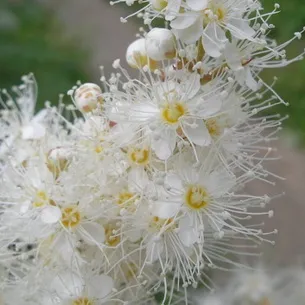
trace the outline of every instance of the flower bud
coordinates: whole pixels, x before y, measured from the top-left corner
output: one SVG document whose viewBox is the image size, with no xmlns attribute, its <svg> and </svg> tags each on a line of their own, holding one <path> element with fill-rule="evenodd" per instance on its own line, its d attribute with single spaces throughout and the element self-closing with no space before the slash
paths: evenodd
<svg viewBox="0 0 305 305">
<path fill-rule="evenodd" d="M 157 67 L 157 63 L 153 60 L 148 57 L 146 50 L 145 42 L 145 38 L 140 38 L 131 43 L 127 49 L 126 54 L 126 60 L 129 65 L 133 68 L 141 68 L 145 66 L 148 66 L 151 70 L 155 70 Z"/>
<path fill-rule="evenodd" d="M 145 42 L 147 54 L 150 58 L 157 61 L 167 59 L 173 59 L 176 55 L 176 42 L 174 34 L 170 30 L 163 28 L 154 28 L 146 35 Z"/>
<path fill-rule="evenodd" d="M 75 91 L 74 98 L 74 100 L 76 105 L 81 111 L 86 113 L 96 109 L 98 104 L 102 104 L 103 100 L 101 96 L 102 92 L 100 87 L 97 85 L 93 83 L 86 83 L 82 85 Z"/>
<path fill-rule="evenodd" d="M 163 9 L 167 7 L 168 3 L 166 0 L 150 0 L 150 2 L 153 8 L 158 11 L 162 11 Z"/>
<path fill-rule="evenodd" d="M 68 168 L 71 158 L 71 152 L 69 149 L 62 147 L 57 147 L 55 148 L 50 150 L 47 155 L 47 160 L 46 164 L 49 171 L 53 174 L 55 179 L 57 179 L 62 171 L 64 171 Z"/>
</svg>

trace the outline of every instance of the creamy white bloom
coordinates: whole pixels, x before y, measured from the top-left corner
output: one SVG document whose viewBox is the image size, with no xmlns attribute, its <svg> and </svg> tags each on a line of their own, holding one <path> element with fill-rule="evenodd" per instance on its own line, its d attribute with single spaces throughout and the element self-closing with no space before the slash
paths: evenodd
<svg viewBox="0 0 305 305">
<path fill-rule="evenodd" d="M 286 59 L 285 48 L 295 39 L 301 39 L 304 29 L 279 46 L 265 34 L 273 27 L 268 20 L 278 9 L 278 4 L 271 13 L 261 13 L 261 6 L 258 0 L 144 0 L 139 15 L 149 27 L 148 33 L 141 27 L 142 37 L 130 44 L 126 53 L 126 62 L 138 72 L 139 78 L 132 78 L 116 59 L 113 63 L 114 72 L 107 78 L 102 74 L 102 86 L 90 83 L 80 84 L 69 91 L 73 104 L 65 105 L 61 96 L 57 107 L 46 103 L 44 109 L 34 116 L 37 89 L 33 76 L 23 77 L 24 84 L 15 89 L 17 98 L 2 90 L 0 105 L 0 302 L 30 305 L 45 304 L 82 305 L 117 304 L 190 304 L 187 289 L 191 284 L 195 288 L 202 284 L 211 289 L 205 277 L 210 268 L 230 269 L 243 267 L 239 255 L 253 255 L 259 241 L 273 243 L 269 236 L 278 231 L 264 232 L 261 223 L 247 222 L 254 217 L 272 217 L 274 212 L 265 207 L 280 195 L 250 195 L 244 185 L 254 180 L 274 184 L 279 177 L 265 168 L 263 162 L 273 158 L 270 146 L 281 126 L 283 119 L 269 111 L 273 106 L 286 103 L 275 93 L 274 84 L 268 85 L 259 76 L 265 67 L 280 67 L 303 58 L 303 53 L 290 60 Z M 293 285 L 284 287 L 286 298 L 277 298 L 271 291 L 284 286 L 282 280 L 270 281 L 270 275 L 263 272 L 249 273 L 242 271 L 230 281 L 229 289 L 213 296 L 206 295 L 200 304 L 264 305 L 299 304 L 304 298 L 301 289 L 305 273 L 295 274 L 300 287 L 288 276 Z M 163 18 L 169 21 L 168 28 L 152 28 L 154 18 Z M 130 6 L 134 0 L 123 0 Z"/>
<path fill-rule="evenodd" d="M 196 42 L 201 38 L 204 49 L 209 56 L 216 57 L 221 56 L 222 52 L 229 40 L 226 35 L 226 31 L 229 31 L 232 36 L 241 39 L 255 40 L 253 39 L 255 32 L 250 26 L 247 17 L 249 13 L 257 8 L 257 3 L 254 2 L 234 0 L 227 1 L 221 0 L 216 0 L 204 1 L 194 0 L 189 2 L 190 9 L 186 9 L 186 11 L 171 21 L 171 26 L 179 39 L 180 39 L 187 44 Z"/>
<path fill-rule="evenodd" d="M 204 166 L 200 169 L 195 169 L 190 165 L 184 164 L 179 166 L 178 172 L 168 173 L 165 179 L 165 183 L 166 191 L 165 196 L 161 196 L 155 203 L 155 210 L 158 216 L 164 218 L 174 217 L 180 213 L 183 215 L 179 223 L 179 234 L 183 243 L 188 246 L 197 242 L 204 242 L 204 229 L 208 229 L 212 228 L 215 232 L 221 232 L 226 223 L 224 215 L 227 205 L 229 209 L 230 204 L 226 195 L 235 185 L 236 178 L 224 168 L 208 169 Z"/>
<path fill-rule="evenodd" d="M 213 88 L 203 93 L 200 92 L 200 76 L 195 73 L 191 74 L 184 71 L 172 71 L 165 75 L 165 80 L 156 79 L 152 79 L 148 87 L 145 82 L 141 83 L 132 80 L 127 83 L 123 92 L 115 92 L 104 97 L 110 102 L 107 104 L 109 118 L 118 123 L 125 123 L 129 122 L 133 129 L 143 130 L 151 143 L 152 150 L 156 153 L 157 157 L 163 160 L 168 159 L 172 154 L 176 146 L 177 140 L 185 138 L 193 144 L 201 146 L 208 146 L 211 142 L 211 137 L 205 124 L 204 120 L 216 115 L 221 108 L 223 102 L 221 94 L 222 91 Z"/>
</svg>

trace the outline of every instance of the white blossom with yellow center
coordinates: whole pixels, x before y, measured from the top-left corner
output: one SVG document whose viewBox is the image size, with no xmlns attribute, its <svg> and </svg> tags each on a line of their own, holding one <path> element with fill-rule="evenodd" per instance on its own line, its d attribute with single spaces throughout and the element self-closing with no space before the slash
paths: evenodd
<svg viewBox="0 0 305 305">
<path fill-rule="evenodd" d="M 171 26 L 177 37 L 187 44 L 195 43 L 197 41 L 201 39 L 205 51 L 208 55 L 216 58 L 221 56 L 224 48 L 229 41 L 226 36 L 226 31 L 229 31 L 233 37 L 240 39 L 247 39 L 251 41 L 255 41 L 255 32 L 246 17 L 248 13 L 257 9 L 258 4 L 254 2 L 250 2 L 246 0 L 228 0 L 230 1 L 216 0 L 205 1 L 199 0 L 188 0 L 189 8 L 182 13 L 171 22 Z"/>
<path fill-rule="evenodd" d="M 200 92 L 200 76 L 197 74 L 190 74 L 184 71 L 179 79 L 172 79 L 170 72 L 163 81 L 151 79 L 150 85 L 130 81 L 129 86 L 126 86 L 126 92 L 120 92 L 119 97 L 112 98 L 111 94 L 107 97 L 112 99 L 109 105 L 109 115 L 112 120 L 123 125 L 128 122 L 129 129 L 134 130 L 139 130 L 143 129 L 144 134 L 150 139 L 151 147 L 159 159 L 166 160 L 171 156 L 176 146 L 177 142 L 181 137 L 195 145 L 202 146 L 208 146 L 211 142 L 211 137 L 205 124 L 204 120 L 220 111 L 222 104 L 222 99 L 220 95 L 220 91 L 216 91 L 212 94 Z M 212 86 L 208 90 L 215 90 Z"/>
<path fill-rule="evenodd" d="M 223 227 L 224 223 L 223 218 L 219 217 L 214 213 L 222 204 L 222 196 L 226 194 L 235 184 L 235 177 L 222 166 L 212 171 L 206 171 L 204 167 L 202 169 L 190 168 L 185 164 L 184 168 L 182 164 L 177 164 L 178 173 L 173 172 L 166 175 L 165 182 L 165 192 L 155 201 L 154 208 L 155 215 L 162 218 L 171 218 L 179 216 L 178 233 L 182 242 L 187 246 L 189 246 L 196 242 L 203 241 L 204 237 L 203 232 L 199 227 L 209 227 L 217 232 Z"/>
</svg>

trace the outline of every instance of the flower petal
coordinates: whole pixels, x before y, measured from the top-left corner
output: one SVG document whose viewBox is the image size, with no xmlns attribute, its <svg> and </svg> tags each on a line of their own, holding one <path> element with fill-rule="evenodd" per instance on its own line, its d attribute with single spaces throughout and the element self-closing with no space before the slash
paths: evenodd
<svg viewBox="0 0 305 305">
<path fill-rule="evenodd" d="M 193 10 L 198 11 L 206 9 L 208 4 L 208 0 L 186 0 L 186 4 Z"/>
<path fill-rule="evenodd" d="M 88 282 L 86 287 L 89 297 L 99 299 L 99 301 L 101 301 L 100 299 L 103 299 L 108 296 L 111 292 L 113 287 L 114 287 L 114 283 L 113 279 L 109 276 L 105 275 L 94 275 L 96 276 L 91 276 Z"/>
<path fill-rule="evenodd" d="M 160 217 L 158 218 L 166 219 L 175 217 L 180 210 L 181 204 L 179 203 L 173 203 L 165 201 L 157 201 L 156 203 L 155 201 L 153 212 L 154 215 Z"/>
<path fill-rule="evenodd" d="M 163 160 L 167 160 L 172 154 L 175 148 L 176 144 L 176 132 L 173 130 L 168 129 L 161 133 L 160 134 L 160 138 L 157 139 L 153 138 L 151 143 L 151 147 L 156 154 L 159 159 Z"/>
<path fill-rule="evenodd" d="M 190 26 L 186 28 L 178 29 L 173 29 L 174 34 L 182 41 L 187 44 L 191 44 L 196 42 L 201 36 L 203 32 L 203 28 L 202 24 L 203 20 L 203 17 L 197 17 L 196 21 Z"/>
<path fill-rule="evenodd" d="M 88 244 L 92 245 L 101 244 L 105 241 L 105 231 L 103 226 L 96 223 L 90 222 L 92 223 L 89 222 L 85 223 L 84 223 L 79 231 L 82 236 Z"/>
<path fill-rule="evenodd" d="M 226 61 L 229 66 L 233 71 L 237 71 L 243 69 L 241 62 L 241 57 L 238 49 L 235 44 L 231 43 L 227 43 L 225 48 L 224 51 L 224 55 L 226 59 Z"/>
<path fill-rule="evenodd" d="M 214 96 L 210 98 L 202 101 L 199 107 L 202 109 L 198 109 L 196 113 L 193 113 L 196 115 L 203 118 L 202 119 L 210 118 L 209 117 L 214 115 L 220 110 L 222 105 L 222 101 L 219 97 L 215 96 Z"/>
<path fill-rule="evenodd" d="M 242 19 L 238 18 L 234 19 L 233 18 L 227 23 L 226 27 L 231 31 L 232 35 L 239 39 L 251 39 L 255 34 L 255 30 L 251 27 L 250 26 L 247 20 Z"/>
<path fill-rule="evenodd" d="M 172 188 L 173 188 L 174 192 L 176 190 L 182 190 L 183 188 L 182 182 L 180 178 L 177 174 L 173 173 L 169 173 L 166 177 L 165 180 L 166 184 Z"/>
<path fill-rule="evenodd" d="M 174 19 L 178 14 L 181 6 L 181 0 L 168 0 L 168 3 L 166 9 L 166 15 L 165 19 L 169 21 Z"/>
<path fill-rule="evenodd" d="M 35 139 L 39 139 L 43 137 L 45 135 L 46 131 L 45 127 L 41 124 L 36 122 L 31 122 L 30 124 L 23 127 L 21 131 L 22 133 L 22 138 L 25 140 Z"/>
<path fill-rule="evenodd" d="M 191 15 L 185 15 L 179 16 L 173 20 L 171 22 L 171 26 L 172 28 L 180 30 L 180 29 L 184 29 L 188 28 L 196 22 L 197 18 L 198 17 L 194 14 L 189 14 Z"/>
<path fill-rule="evenodd" d="M 194 243 L 198 242 L 198 234 L 195 230 L 194 228 L 187 228 L 189 229 L 185 229 L 179 230 L 179 234 L 178 234 L 181 241 L 186 247 L 191 247 Z"/>
<path fill-rule="evenodd" d="M 225 37 L 225 33 L 224 32 L 216 23 L 213 22 L 208 24 L 204 31 L 204 33 L 202 37 L 202 40 L 203 46 L 207 54 L 211 56 L 216 58 L 221 56 L 221 52 L 224 47 L 227 40 Z"/>
<path fill-rule="evenodd" d="M 148 101 L 146 104 L 145 102 L 140 104 L 134 105 L 130 105 L 128 108 L 128 115 L 132 121 L 146 121 L 154 117 L 159 114 L 159 112 L 158 108 L 154 105 L 149 104 Z"/>
<path fill-rule="evenodd" d="M 51 283 L 51 287 L 60 298 L 64 299 L 72 297 L 79 297 L 83 289 L 83 282 L 81 278 L 77 275 L 73 273 L 69 272 L 63 272 L 59 274 L 58 274 Z"/>
<path fill-rule="evenodd" d="M 256 91 L 259 89 L 259 85 L 258 83 L 253 76 L 250 68 L 249 67 L 245 67 L 245 76 L 246 76 L 245 80 L 246 84 L 251 90 Z"/>
<path fill-rule="evenodd" d="M 216 197 L 220 197 L 221 196 L 230 190 L 235 185 L 236 181 L 236 179 L 234 175 L 229 172 L 228 171 L 228 170 L 223 168 L 219 170 L 212 172 L 209 176 L 205 178 L 206 180 L 205 185 L 210 193 L 214 196 Z M 203 172 L 202 175 L 206 175 Z"/>
<path fill-rule="evenodd" d="M 149 183 L 149 179 L 145 170 L 143 167 L 132 167 L 128 174 L 128 181 L 129 189 L 138 189 L 139 191 L 144 189 L 148 184 Z"/>
<path fill-rule="evenodd" d="M 189 139 L 192 142 L 200 146 L 206 146 L 210 145 L 211 141 L 211 137 L 207 128 L 203 120 L 196 120 L 195 122 L 197 126 L 196 128 L 192 128 L 188 125 L 183 126 L 183 130 L 185 134 Z"/>
<path fill-rule="evenodd" d="M 196 73 L 189 73 L 191 74 L 187 74 L 187 77 L 181 81 L 178 88 L 177 89 L 178 92 L 181 91 L 180 93 L 182 101 L 183 100 L 189 100 L 191 99 L 197 94 L 201 87 L 200 79 L 200 75 Z"/>
<path fill-rule="evenodd" d="M 45 223 L 50 224 L 57 223 L 61 218 L 62 214 L 60 208 L 59 208 L 56 206 L 46 206 L 41 212 L 41 220 Z"/>
<path fill-rule="evenodd" d="M 32 118 L 31 122 L 36 123 L 42 123 L 45 119 L 49 113 L 50 112 L 46 109 L 43 109 L 36 113 L 36 115 Z"/>
</svg>

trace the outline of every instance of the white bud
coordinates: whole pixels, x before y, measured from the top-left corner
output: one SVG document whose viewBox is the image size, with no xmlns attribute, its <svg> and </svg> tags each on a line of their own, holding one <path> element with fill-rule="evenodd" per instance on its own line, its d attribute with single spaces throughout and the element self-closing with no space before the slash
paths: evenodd
<svg viewBox="0 0 305 305">
<path fill-rule="evenodd" d="M 66 170 L 67 169 L 72 158 L 72 155 L 71 150 L 68 149 L 63 147 L 56 147 L 48 152 L 47 156 L 47 160 L 46 164 L 50 172 L 57 178 L 61 172 Z"/>
<path fill-rule="evenodd" d="M 77 107 L 77 108 L 83 112 L 90 112 L 98 107 L 97 106 L 97 105 L 102 103 L 103 101 L 101 94 L 102 94 L 101 88 L 97 85 L 93 83 L 86 83 L 82 85 L 75 91 L 74 98 L 74 100 Z"/>
<path fill-rule="evenodd" d="M 157 66 L 156 62 L 148 57 L 148 55 L 146 51 L 145 42 L 145 38 L 140 38 L 131 43 L 128 47 L 126 53 L 126 60 L 129 65 L 133 68 L 144 68 L 142 67 L 147 66 L 152 70 L 156 70 Z"/>
<path fill-rule="evenodd" d="M 167 5 L 168 4 L 167 1 L 163 0 L 152 0 L 148 1 L 150 2 L 152 6 L 155 10 L 160 11 L 164 9 Z"/>
<path fill-rule="evenodd" d="M 146 49 L 148 56 L 152 59 L 157 61 L 162 60 L 175 58 L 176 54 L 176 42 L 175 37 L 171 31 L 167 29 L 163 28 L 154 28 L 146 35 L 145 40 Z"/>
</svg>

